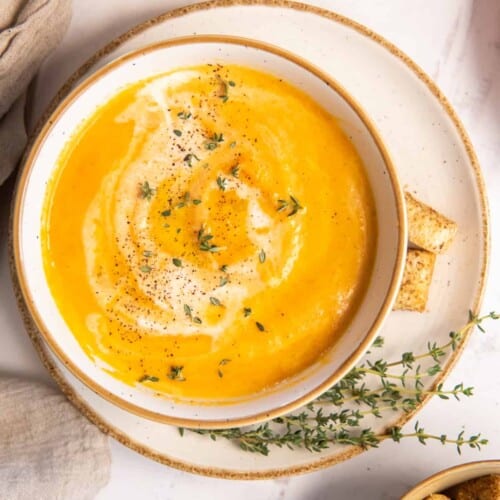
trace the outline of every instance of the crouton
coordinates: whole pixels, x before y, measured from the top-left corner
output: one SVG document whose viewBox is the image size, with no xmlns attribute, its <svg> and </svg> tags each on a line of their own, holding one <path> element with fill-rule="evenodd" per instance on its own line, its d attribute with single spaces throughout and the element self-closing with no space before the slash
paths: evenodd
<svg viewBox="0 0 500 500">
<path fill-rule="evenodd" d="M 429 206 L 418 200 L 408 192 L 405 192 L 405 196 L 408 221 L 409 239 L 410 243 L 422 249 L 435 253 L 443 253 L 449 248 L 457 231 L 457 224 Z"/>
<path fill-rule="evenodd" d="M 434 266 L 436 255 L 425 250 L 408 249 L 403 278 L 401 285 L 394 307 L 395 310 L 408 310 L 422 312 L 425 310 L 433 273 Z"/>
</svg>

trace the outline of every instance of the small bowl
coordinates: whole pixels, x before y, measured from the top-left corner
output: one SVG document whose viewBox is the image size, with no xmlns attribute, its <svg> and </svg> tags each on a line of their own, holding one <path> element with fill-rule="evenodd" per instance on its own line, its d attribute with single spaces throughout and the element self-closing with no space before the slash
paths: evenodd
<svg viewBox="0 0 500 500">
<path fill-rule="evenodd" d="M 128 54 L 100 69 L 77 87 L 58 107 L 44 126 L 26 158 L 19 182 L 14 206 L 13 235 L 15 264 L 24 298 L 44 341 L 74 375 L 99 395 L 126 410 L 141 416 L 165 423 L 189 427 L 218 428 L 253 424 L 291 411 L 309 402 L 344 376 L 363 355 L 377 335 L 395 300 L 404 267 L 407 233 L 402 191 L 389 156 L 374 126 L 359 106 L 342 87 L 315 67 L 284 50 L 256 41 L 224 36 L 193 36 L 162 42 Z M 373 271 L 362 302 L 349 326 L 332 349 L 313 366 L 269 391 L 265 391 L 243 401 L 209 401 L 205 404 L 196 404 L 159 396 L 143 388 L 126 385 L 99 368 L 84 352 L 63 319 L 50 292 L 44 271 L 40 239 L 42 210 L 47 182 L 67 139 L 80 123 L 124 86 L 176 68 L 210 62 L 234 63 L 251 67 L 274 74 L 306 92 L 337 118 L 344 131 L 351 139 L 363 161 L 373 193 L 377 212 L 378 234 Z"/>
<path fill-rule="evenodd" d="M 447 489 L 467 481 L 489 475 L 500 474 L 500 460 L 487 460 L 485 461 L 478 461 L 452 467 L 443 471 L 437 473 L 426 479 L 418 484 L 402 497 L 401 500 L 423 500 L 429 495 L 442 492 Z"/>
</svg>

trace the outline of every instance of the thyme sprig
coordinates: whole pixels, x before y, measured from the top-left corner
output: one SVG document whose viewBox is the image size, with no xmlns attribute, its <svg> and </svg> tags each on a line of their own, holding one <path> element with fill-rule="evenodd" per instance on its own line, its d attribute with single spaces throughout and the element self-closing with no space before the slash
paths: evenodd
<svg viewBox="0 0 500 500">
<path fill-rule="evenodd" d="M 209 436 L 212 440 L 223 439 L 231 441 L 245 451 L 268 455 L 273 447 L 282 447 L 306 449 L 313 452 L 319 452 L 333 445 L 353 445 L 365 449 L 377 447 L 385 440 L 400 441 L 405 438 L 415 438 L 422 444 L 435 440 L 443 444 L 454 444 L 459 454 L 464 446 L 479 450 L 489 442 L 479 434 L 465 435 L 463 430 L 455 437 L 444 434 L 430 434 L 416 421 L 412 432 L 403 432 L 401 426 L 395 425 L 378 434 L 370 424 L 389 412 L 409 414 L 418 408 L 421 402 L 434 395 L 444 400 L 452 398 L 459 400 L 473 395 L 473 388 L 460 383 L 446 390 L 441 382 L 426 388 L 435 376 L 442 371 L 445 356 L 457 349 L 469 329 L 475 327 L 484 332 L 483 323 L 487 320 L 500 320 L 500 314 L 492 312 L 483 316 L 469 315 L 469 320 L 460 330 L 449 332 L 450 340 L 442 345 L 429 342 L 426 351 L 417 355 L 410 352 L 403 352 L 399 359 L 389 362 L 380 359 L 373 361 L 369 358 L 351 370 L 342 380 L 297 412 L 277 418 L 257 426 L 216 430 L 189 429 L 196 433 Z M 377 338 L 372 347 L 376 349 L 383 346 L 383 338 Z M 180 434 L 184 435 L 184 429 L 179 429 Z"/>
</svg>

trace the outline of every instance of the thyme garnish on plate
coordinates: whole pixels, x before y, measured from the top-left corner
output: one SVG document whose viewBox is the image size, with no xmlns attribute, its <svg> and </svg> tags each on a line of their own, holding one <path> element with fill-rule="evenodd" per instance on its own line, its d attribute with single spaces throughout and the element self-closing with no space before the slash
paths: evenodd
<svg viewBox="0 0 500 500">
<path fill-rule="evenodd" d="M 378 434 L 366 423 L 390 412 L 402 411 L 407 414 L 412 413 L 427 397 L 436 396 L 444 400 L 472 396 L 473 388 L 458 384 L 446 391 L 441 383 L 426 390 L 423 380 L 442 371 L 444 358 L 458 347 L 469 328 L 475 327 L 484 332 L 482 324 L 487 319 L 500 320 L 500 314 L 493 312 L 483 316 L 476 316 L 470 313 L 468 323 L 459 330 L 450 332 L 450 340 L 442 345 L 429 342 L 426 351 L 420 354 L 404 352 L 399 359 L 390 362 L 379 359 L 375 361 L 368 359 L 354 368 L 340 381 L 300 411 L 277 418 L 257 426 L 216 430 L 188 429 L 193 432 L 209 436 L 212 440 L 225 439 L 231 441 L 245 451 L 268 455 L 273 447 L 287 447 L 291 449 L 306 449 L 312 452 L 319 452 L 333 445 L 354 445 L 365 449 L 376 447 L 385 440 L 400 441 L 404 438 L 416 438 L 422 445 L 434 439 L 443 444 L 454 444 L 459 454 L 464 446 L 479 450 L 489 442 L 479 434 L 466 436 L 463 430 L 455 438 L 445 434 L 431 435 L 416 421 L 412 432 L 404 433 L 400 426 L 393 426 Z M 380 336 L 371 347 L 376 349 L 383 346 L 383 340 Z M 184 429 L 178 431 L 183 435 Z"/>
</svg>

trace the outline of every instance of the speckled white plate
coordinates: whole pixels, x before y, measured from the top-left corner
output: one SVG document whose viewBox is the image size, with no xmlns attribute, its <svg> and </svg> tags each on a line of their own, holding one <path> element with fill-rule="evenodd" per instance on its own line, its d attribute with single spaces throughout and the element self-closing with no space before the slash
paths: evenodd
<svg viewBox="0 0 500 500">
<path fill-rule="evenodd" d="M 246 2 L 216 1 L 169 12 L 134 29 L 100 51 L 67 82 L 54 101 L 54 106 L 79 82 L 116 57 L 150 43 L 183 35 L 200 34 L 231 34 L 260 40 L 280 46 L 310 61 L 343 85 L 373 119 L 394 161 L 402 183 L 419 197 L 456 221 L 459 226 L 458 235 L 450 251 L 437 259 L 427 312 L 422 313 L 392 312 L 382 333 L 386 340 L 381 357 L 398 359 L 403 351 L 423 352 L 428 341 L 446 342 L 450 330 L 458 328 L 466 322 L 469 309 L 477 311 L 482 297 L 488 257 L 488 219 L 485 195 L 477 160 L 467 136 L 450 105 L 428 77 L 398 49 L 364 27 L 340 16 L 317 8 L 295 3 L 250 0 Z M 345 460 L 358 453 L 359 449 L 336 446 L 318 454 L 277 448 L 267 457 L 246 453 L 224 441 L 214 442 L 202 436 L 190 434 L 180 437 L 176 428 L 134 416 L 102 399 L 73 377 L 48 351 L 34 328 L 29 316 L 25 314 L 28 330 L 46 365 L 63 390 L 78 408 L 105 431 L 126 445 L 149 457 L 171 466 L 198 473 L 227 478 L 267 478 L 309 471 Z M 403 415 L 394 413 L 378 420 L 378 431 L 403 419 Z M 447 362 L 447 373 L 460 352 L 460 348 Z"/>
</svg>

